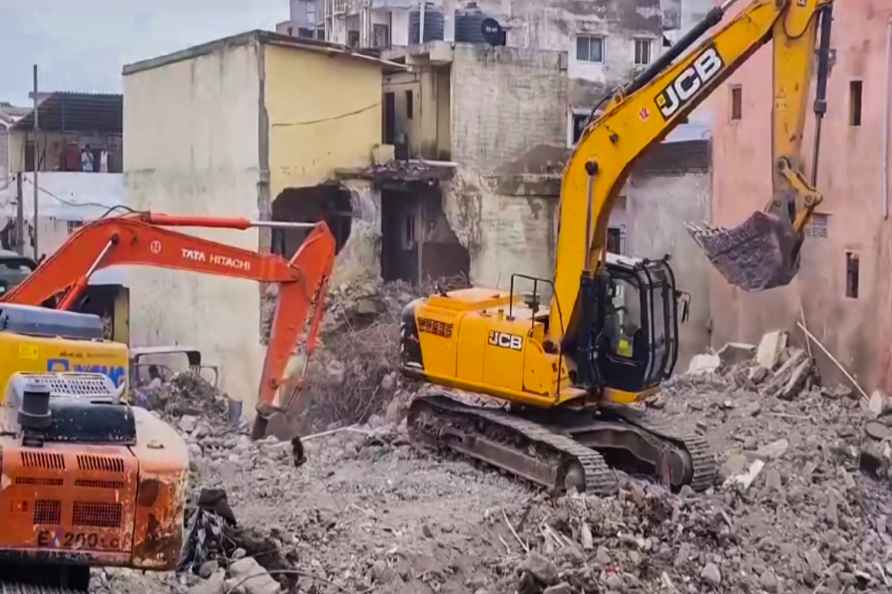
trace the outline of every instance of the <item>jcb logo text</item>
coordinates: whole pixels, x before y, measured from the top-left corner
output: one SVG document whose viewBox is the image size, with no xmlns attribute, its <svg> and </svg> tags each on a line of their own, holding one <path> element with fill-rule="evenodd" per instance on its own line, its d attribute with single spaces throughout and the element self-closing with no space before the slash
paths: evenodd
<svg viewBox="0 0 892 594">
<path fill-rule="evenodd" d="M 694 60 L 693 64 L 680 73 L 656 98 L 656 104 L 664 118 L 668 119 L 674 115 L 686 105 L 690 99 L 710 81 L 720 73 L 724 65 L 723 61 L 715 47 L 711 46 L 706 49 Z"/>
<path fill-rule="evenodd" d="M 513 335 L 497 331 L 490 331 L 488 342 L 490 345 L 519 351 L 522 350 L 523 343 L 523 339 L 521 336 Z"/>
</svg>

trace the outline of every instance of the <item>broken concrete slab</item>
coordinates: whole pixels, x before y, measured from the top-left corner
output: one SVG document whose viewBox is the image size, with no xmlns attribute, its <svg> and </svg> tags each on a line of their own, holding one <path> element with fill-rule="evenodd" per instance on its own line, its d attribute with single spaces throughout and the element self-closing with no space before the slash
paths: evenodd
<svg viewBox="0 0 892 594">
<path fill-rule="evenodd" d="M 762 383 L 769 375 L 770 371 L 761 365 L 757 365 L 749 369 L 747 380 L 754 385 L 758 385 Z"/>
<path fill-rule="evenodd" d="M 721 362 L 718 355 L 708 354 L 698 354 L 692 358 L 687 371 L 687 374 L 694 375 L 713 372 L 717 370 L 721 364 Z"/>
<path fill-rule="evenodd" d="M 777 397 L 784 400 L 792 400 L 797 397 L 805 386 L 808 378 L 812 372 L 812 361 L 806 358 L 806 360 L 800 362 L 793 371 L 785 386 L 778 392 Z"/>
<path fill-rule="evenodd" d="M 706 564 L 701 572 L 700 577 L 713 586 L 716 587 L 720 586 L 721 582 L 721 574 L 717 565 L 711 562 Z"/>
<path fill-rule="evenodd" d="M 757 362 L 763 367 L 769 370 L 773 370 L 778 364 L 781 356 L 787 345 L 788 339 L 788 333 L 781 330 L 778 330 L 764 334 L 757 348 L 756 357 Z"/>
<path fill-rule="evenodd" d="M 756 353 L 756 346 L 748 343 L 730 342 L 722 347 L 717 353 L 723 367 L 730 367 L 736 364 L 751 360 Z"/>
<path fill-rule="evenodd" d="M 278 594 L 281 590 L 280 584 L 252 557 L 245 557 L 231 564 L 229 569 L 232 579 L 239 581 L 244 580 L 241 587 L 249 594 Z"/>
<path fill-rule="evenodd" d="M 867 411 L 872 418 L 877 418 L 889 412 L 892 412 L 892 400 L 881 390 L 878 389 L 873 391 L 867 404 Z"/>
<path fill-rule="evenodd" d="M 737 485 L 744 491 L 748 490 L 755 480 L 758 477 L 765 465 L 765 462 L 757 459 L 752 462 L 747 472 L 731 477 L 725 481 L 724 486 Z"/>
<path fill-rule="evenodd" d="M 755 453 L 756 456 L 764 460 L 774 460 L 779 458 L 785 454 L 789 447 L 789 443 L 787 439 L 783 438 L 765 445 L 758 449 Z"/>
<path fill-rule="evenodd" d="M 737 453 L 731 453 L 719 469 L 720 479 L 727 480 L 744 472 L 748 460 L 743 454 Z"/>
</svg>

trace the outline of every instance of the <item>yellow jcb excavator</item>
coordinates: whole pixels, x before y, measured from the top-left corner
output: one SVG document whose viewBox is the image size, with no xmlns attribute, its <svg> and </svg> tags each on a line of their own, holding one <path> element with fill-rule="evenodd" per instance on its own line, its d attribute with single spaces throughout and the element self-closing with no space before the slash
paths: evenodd
<svg viewBox="0 0 892 594">
<path fill-rule="evenodd" d="M 788 284 L 797 272 L 804 227 L 821 197 L 803 171 L 802 142 L 814 61 L 818 64 L 815 110 L 818 127 L 813 166 L 816 171 L 821 122 L 826 106 L 832 0 L 754 0 L 741 13 L 691 49 L 713 27 L 720 24 L 734 0 L 726 0 L 636 79 L 597 106 L 565 169 L 562 183 L 555 277 L 543 280 L 514 273 L 509 291 L 473 288 L 438 294 L 412 302 L 404 310 L 401 328 L 401 364 L 403 372 L 445 388 L 415 399 L 409 411 L 409 430 L 415 441 L 435 447 L 447 447 L 558 491 L 572 488 L 607 495 L 617 488 L 610 466 L 656 475 L 664 484 L 705 489 L 714 482 L 715 460 L 703 437 L 627 405 L 650 396 L 672 372 L 677 358 L 680 295 L 667 259 L 630 258 L 606 253 L 606 236 L 609 214 L 633 164 L 680 123 L 759 48 L 773 41 L 774 64 L 773 145 L 773 196 L 766 208 L 735 229 L 689 228 L 694 238 L 728 282 L 752 292 Z M 515 294 L 521 282 L 533 287 L 531 294 Z M 543 307 L 544 294 L 550 294 L 550 305 Z"/>
</svg>

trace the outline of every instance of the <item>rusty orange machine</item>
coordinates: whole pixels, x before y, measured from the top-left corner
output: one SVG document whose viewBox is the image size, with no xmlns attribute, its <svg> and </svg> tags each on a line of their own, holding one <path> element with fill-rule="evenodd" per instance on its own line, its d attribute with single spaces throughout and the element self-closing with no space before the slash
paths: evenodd
<svg viewBox="0 0 892 594">
<path fill-rule="evenodd" d="M 97 373 L 23 371 L 4 375 L 5 397 L 0 412 L 0 514 L 4 526 L 0 533 L 0 562 L 4 579 L 39 578 L 40 584 L 80 589 L 87 588 L 90 566 L 123 566 L 161 571 L 175 566 L 180 551 L 188 462 L 186 444 L 174 429 L 147 411 L 121 402 L 124 386 L 116 386 L 106 374 Z M 40 359 L 42 350 L 78 359 L 100 359 L 127 366 L 127 349 L 124 345 L 102 341 L 103 323 L 98 316 L 4 303 L 0 308 L 0 344 L 16 341 L 25 360 Z"/>
</svg>

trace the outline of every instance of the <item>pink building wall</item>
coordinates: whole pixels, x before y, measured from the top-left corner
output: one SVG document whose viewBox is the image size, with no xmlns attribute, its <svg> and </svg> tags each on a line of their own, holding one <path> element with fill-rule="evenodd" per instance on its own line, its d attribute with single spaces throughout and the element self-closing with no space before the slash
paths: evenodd
<svg viewBox="0 0 892 594">
<path fill-rule="evenodd" d="M 755 295 L 728 286 L 715 271 L 709 284 L 713 324 L 712 345 L 718 347 L 730 340 L 757 342 L 763 332 L 777 328 L 791 329 L 795 342 L 803 346 L 805 340 L 794 324 L 804 315 L 810 330 L 854 373 L 867 390 L 879 387 L 892 392 L 892 223 L 888 217 L 892 202 L 887 180 L 892 176 L 892 162 L 886 150 L 892 101 L 889 94 L 892 63 L 890 45 L 891 0 L 844 0 L 836 2 L 832 46 L 837 51 L 829 87 L 829 110 L 825 123 L 817 185 L 826 198 L 817 211 L 829 215 L 827 238 L 808 237 L 803 247 L 801 273 L 791 286 Z M 751 211 L 762 208 L 770 196 L 771 52 L 766 46 L 711 97 L 709 107 L 714 115 L 714 154 L 713 223 L 728 226 L 741 222 Z M 846 251 L 858 254 L 860 265 L 859 298 L 846 297 Z M 850 126 L 850 81 L 863 81 L 862 126 Z M 743 86 L 743 118 L 737 122 L 730 119 L 732 85 Z M 841 376 L 827 358 L 816 354 L 825 379 L 836 381 Z M 804 159 L 811 174 L 812 129 L 807 130 Z"/>
</svg>

